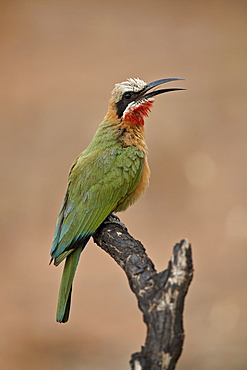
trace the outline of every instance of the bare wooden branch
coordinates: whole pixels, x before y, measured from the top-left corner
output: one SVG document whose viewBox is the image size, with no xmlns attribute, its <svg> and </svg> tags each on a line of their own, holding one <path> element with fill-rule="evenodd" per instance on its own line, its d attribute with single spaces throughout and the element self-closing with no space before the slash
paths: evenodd
<svg viewBox="0 0 247 370">
<path fill-rule="evenodd" d="M 190 244 L 187 240 L 183 240 L 174 246 L 172 256 L 167 269 L 159 273 L 155 269 L 153 262 L 149 259 L 142 244 L 131 236 L 128 232 L 124 224 L 122 224 L 117 216 L 111 214 L 94 234 L 94 241 L 114 259 L 122 268 L 126 274 L 131 288 L 136 296 L 139 308 L 142 312 L 144 321 L 147 326 L 147 335 L 145 344 L 141 349 L 141 351 L 133 354 L 130 362 L 132 370 L 174 370 L 181 353 L 184 339 L 183 320 L 183 314 L 184 300 L 189 286 L 193 276 L 193 270 L 191 250 Z"/>
</svg>

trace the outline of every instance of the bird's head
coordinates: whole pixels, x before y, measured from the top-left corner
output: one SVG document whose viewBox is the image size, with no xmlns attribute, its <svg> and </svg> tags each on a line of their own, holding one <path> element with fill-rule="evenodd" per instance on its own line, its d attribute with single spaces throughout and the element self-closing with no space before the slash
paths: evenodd
<svg viewBox="0 0 247 370">
<path fill-rule="evenodd" d="M 184 90 L 180 88 L 171 88 L 155 90 L 155 88 L 161 84 L 182 79 L 174 78 L 161 79 L 150 83 L 146 83 L 138 78 L 130 78 L 126 81 L 121 83 L 116 84 L 112 92 L 112 97 L 110 103 L 108 114 L 112 116 L 114 115 L 117 120 L 122 120 L 132 125 L 144 125 L 144 117 L 148 115 L 153 104 L 154 100 L 154 96 L 171 91 Z"/>
</svg>

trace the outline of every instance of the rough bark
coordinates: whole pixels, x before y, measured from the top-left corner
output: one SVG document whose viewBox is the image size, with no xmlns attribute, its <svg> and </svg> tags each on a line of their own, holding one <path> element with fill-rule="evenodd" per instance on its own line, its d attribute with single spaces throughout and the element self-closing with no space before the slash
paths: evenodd
<svg viewBox="0 0 247 370">
<path fill-rule="evenodd" d="M 183 240 L 174 246 L 173 253 L 166 270 L 157 273 L 153 263 L 147 255 L 145 249 L 141 243 L 129 234 L 125 225 L 121 223 L 117 216 L 111 214 L 94 234 L 94 241 L 114 259 L 122 268 L 126 274 L 129 282 L 130 287 L 136 296 L 139 308 L 142 312 L 144 321 L 147 326 L 147 334 L 145 343 L 140 352 L 132 354 L 130 364 L 132 370 L 174 370 L 181 353 L 184 339 L 183 318 L 184 299 L 193 276 L 193 270 L 191 250 L 190 244 L 187 240 Z"/>
</svg>

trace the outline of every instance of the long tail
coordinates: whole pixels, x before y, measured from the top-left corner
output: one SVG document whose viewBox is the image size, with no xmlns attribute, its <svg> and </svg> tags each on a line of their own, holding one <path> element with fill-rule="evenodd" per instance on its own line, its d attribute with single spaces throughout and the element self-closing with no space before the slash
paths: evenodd
<svg viewBox="0 0 247 370">
<path fill-rule="evenodd" d="M 72 285 L 76 270 L 82 250 L 84 249 L 85 244 L 76 248 L 66 259 L 63 271 L 60 287 L 58 301 L 56 318 L 57 322 L 64 323 L 68 321 L 71 301 Z"/>
</svg>

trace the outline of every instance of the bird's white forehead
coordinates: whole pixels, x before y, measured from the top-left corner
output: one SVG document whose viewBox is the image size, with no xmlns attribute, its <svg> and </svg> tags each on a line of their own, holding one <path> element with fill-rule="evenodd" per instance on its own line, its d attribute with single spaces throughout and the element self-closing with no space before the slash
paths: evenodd
<svg viewBox="0 0 247 370">
<path fill-rule="evenodd" d="M 137 92 L 143 89 L 147 84 L 147 83 L 142 80 L 138 78 L 128 78 L 127 81 L 120 83 L 115 84 L 115 87 L 113 91 L 112 90 L 112 94 L 115 100 L 117 100 L 122 97 L 123 93 L 127 91 L 130 91 Z"/>
</svg>

